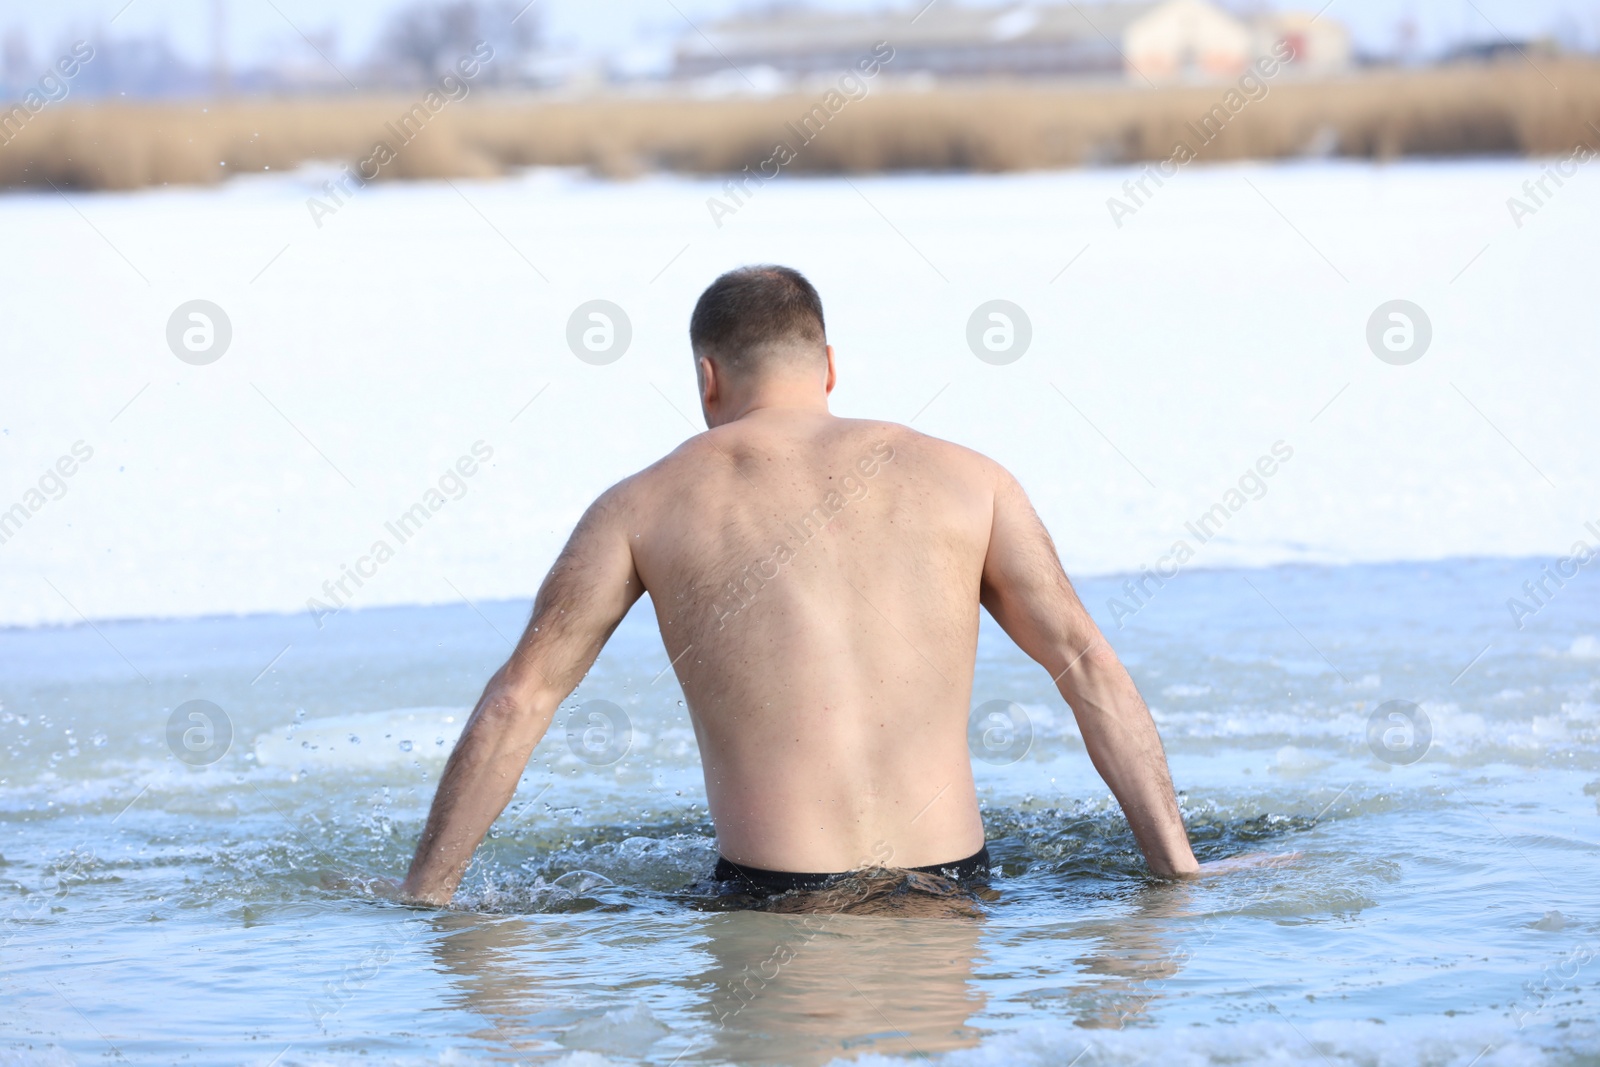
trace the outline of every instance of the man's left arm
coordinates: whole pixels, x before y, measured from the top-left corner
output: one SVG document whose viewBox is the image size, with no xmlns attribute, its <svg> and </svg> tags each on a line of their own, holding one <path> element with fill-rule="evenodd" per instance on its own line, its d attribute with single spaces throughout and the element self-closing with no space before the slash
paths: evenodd
<svg viewBox="0 0 1600 1067">
<path fill-rule="evenodd" d="M 1089 757 L 1116 797 L 1153 873 L 1165 877 L 1192 875 L 1199 870 L 1188 841 L 1161 741 L 1152 716 L 1128 673 L 1073 590 L 1048 533 L 1014 478 L 998 468 L 991 538 L 983 575 L 982 604 L 1019 647 L 1048 670 L 1074 712 Z"/>
<path fill-rule="evenodd" d="M 630 549 L 623 485 L 604 493 L 586 512 L 540 588 L 530 622 L 509 659 L 490 679 L 446 764 L 410 870 L 399 891 L 403 898 L 440 907 L 449 903 L 477 847 L 513 795 L 534 748 L 543 737 L 561 701 L 577 686 L 618 624 L 643 592 Z"/>
</svg>

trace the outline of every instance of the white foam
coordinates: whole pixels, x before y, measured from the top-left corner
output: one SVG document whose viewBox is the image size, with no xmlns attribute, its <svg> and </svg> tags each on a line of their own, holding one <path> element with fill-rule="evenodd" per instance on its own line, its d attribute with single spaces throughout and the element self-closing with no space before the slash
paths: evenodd
<svg viewBox="0 0 1600 1067">
<path fill-rule="evenodd" d="M 63 1048 L 50 1043 L 40 1048 L 14 1049 L 0 1049 L 0 1067 L 76 1067 L 78 1061 Z"/>
<path fill-rule="evenodd" d="M 1416 1063 L 1449 1067 L 1519 1067 L 1550 1063 L 1552 1049 L 1565 1049 L 1575 1053 L 1592 1048 L 1598 1035 L 1592 1023 L 1561 1028 L 1535 1024 L 1519 1031 L 1509 1019 L 1482 1020 L 1400 1017 L 1381 1023 L 1360 1019 L 1310 1019 L 1308 1011 L 1289 1009 L 1292 1022 L 1275 1020 L 1233 1025 L 1184 1026 L 1178 1037 L 1171 1028 L 1086 1029 L 1063 1023 L 1036 1025 L 991 1037 L 977 1047 L 931 1057 L 944 1067 L 1050 1067 L 1160 1064 L 1164 1067 L 1213 1067 L 1224 1064 L 1280 1065 L 1298 1067 L 1314 1062 L 1339 1067 L 1399 1067 Z M 889 1067 L 929 1061 L 925 1058 L 869 1054 L 832 1062 L 855 1067 Z M 1269 1005 L 1259 999 L 1253 1007 L 1266 1012 Z"/>
<path fill-rule="evenodd" d="M 561 1043 L 569 1048 L 612 1053 L 634 1057 L 643 1056 L 650 1047 L 671 1032 L 642 1004 L 634 1004 L 626 1007 L 607 1011 L 601 1015 L 584 1020 L 567 1031 L 560 1039 Z"/>
<path fill-rule="evenodd" d="M 1592 635 L 1583 635 L 1573 640 L 1567 654 L 1574 658 L 1583 659 L 1600 659 L 1600 639 Z"/>
</svg>

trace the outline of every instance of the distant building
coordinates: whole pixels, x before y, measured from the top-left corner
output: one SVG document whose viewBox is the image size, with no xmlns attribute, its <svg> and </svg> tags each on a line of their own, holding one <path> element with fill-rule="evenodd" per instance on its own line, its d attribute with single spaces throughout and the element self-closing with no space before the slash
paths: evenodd
<svg viewBox="0 0 1600 1067">
<path fill-rule="evenodd" d="M 674 76 L 685 79 L 713 77 L 730 71 L 773 73 L 791 79 L 834 75 L 850 69 L 880 41 L 894 47 L 894 59 L 884 69 L 894 76 L 921 75 L 942 79 L 1010 77 L 1021 78 L 1103 77 L 1153 82 L 1232 78 L 1281 40 L 1289 40 L 1310 70 L 1327 71 L 1349 63 L 1349 41 L 1338 24 L 1311 16 L 1275 15 L 1247 22 L 1208 0 L 1157 0 L 1105 3 L 1017 3 L 979 9 L 941 0 L 921 8 L 857 15 L 787 8 L 720 21 L 684 38 L 675 53 Z"/>
<path fill-rule="evenodd" d="M 1173 0 L 1151 5 L 1148 11 L 1128 25 L 1123 41 L 1131 76 L 1163 81 L 1237 77 L 1256 57 L 1253 34 L 1248 26 L 1232 14 L 1204 0 Z"/>
<path fill-rule="evenodd" d="M 1255 49 L 1259 55 L 1273 54 L 1280 43 L 1287 44 L 1294 57 L 1292 62 L 1295 68 L 1307 74 L 1319 75 L 1334 73 L 1350 68 L 1353 64 L 1353 51 L 1350 36 L 1346 28 L 1337 21 L 1302 12 L 1276 12 L 1252 18 L 1251 25 L 1255 38 Z"/>
</svg>

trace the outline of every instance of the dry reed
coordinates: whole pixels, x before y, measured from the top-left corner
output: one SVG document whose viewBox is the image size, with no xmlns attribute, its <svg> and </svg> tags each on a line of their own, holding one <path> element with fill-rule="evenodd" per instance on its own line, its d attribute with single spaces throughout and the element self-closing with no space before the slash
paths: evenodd
<svg viewBox="0 0 1600 1067">
<path fill-rule="evenodd" d="M 532 165 L 579 166 L 616 178 L 659 169 L 707 175 L 734 172 L 770 158 L 779 140 L 797 150 L 788 170 L 815 173 L 921 170 L 1008 171 L 1166 158 L 1180 139 L 1200 147 L 1191 128 L 1227 93 L 1228 85 L 1146 89 L 995 83 L 917 91 L 882 84 L 832 117 L 818 137 L 803 146 L 790 127 L 822 99 L 824 89 L 764 99 L 645 98 L 615 95 L 576 99 L 477 95 L 445 107 L 403 148 L 389 128 L 414 102 L 403 98 L 293 99 L 177 104 L 54 105 L 0 136 L 0 187 L 110 189 L 213 182 L 233 173 L 290 169 L 313 159 L 357 163 L 385 140 L 400 150 L 379 176 L 398 179 L 486 176 Z M 1571 59 L 1557 62 L 1373 73 L 1316 83 L 1277 78 L 1265 97 L 1244 107 L 1198 155 L 1206 161 L 1327 154 L 1376 159 L 1417 156 L 1566 154 L 1581 142 L 1600 148 L 1600 63 Z"/>
</svg>

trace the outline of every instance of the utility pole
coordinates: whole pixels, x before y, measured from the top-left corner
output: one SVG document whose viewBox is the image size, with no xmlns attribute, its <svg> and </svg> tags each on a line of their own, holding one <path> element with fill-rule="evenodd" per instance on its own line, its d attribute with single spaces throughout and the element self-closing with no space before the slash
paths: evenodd
<svg viewBox="0 0 1600 1067">
<path fill-rule="evenodd" d="M 226 0 L 211 0 L 213 89 L 215 97 L 222 98 L 228 96 L 231 91 L 227 44 Z"/>
</svg>

